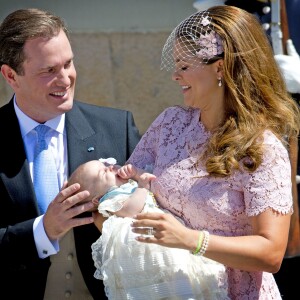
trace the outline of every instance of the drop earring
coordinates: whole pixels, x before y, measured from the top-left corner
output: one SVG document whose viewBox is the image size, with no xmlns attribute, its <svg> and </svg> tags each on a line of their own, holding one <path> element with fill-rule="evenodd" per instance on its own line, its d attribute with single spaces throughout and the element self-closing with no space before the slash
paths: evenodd
<svg viewBox="0 0 300 300">
<path fill-rule="evenodd" d="M 218 86 L 221 87 L 222 87 L 222 80 L 221 76 L 218 80 Z"/>
</svg>

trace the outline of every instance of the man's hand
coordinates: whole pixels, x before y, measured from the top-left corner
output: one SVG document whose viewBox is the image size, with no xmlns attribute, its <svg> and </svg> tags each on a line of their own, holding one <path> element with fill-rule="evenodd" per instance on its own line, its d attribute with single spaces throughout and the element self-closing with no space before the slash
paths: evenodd
<svg viewBox="0 0 300 300">
<path fill-rule="evenodd" d="M 88 191 L 80 191 L 80 184 L 76 183 L 68 187 L 67 188 L 67 184 L 65 184 L 54 200 L 50 203 L 46 212 L 43 219 L 44 227 L 45 231 L 47 235 L 50 240 L 56 240 L 60 238 L 65 235 L 68 231 L 74 227 L 88 224 L 93 223 L 93 216 L 89 217 L 75 218 L 82 213 L 93 209 L 94 205 L 91 201 L 82 204 L 78 204 L 90 195 Z"/>
</svg>

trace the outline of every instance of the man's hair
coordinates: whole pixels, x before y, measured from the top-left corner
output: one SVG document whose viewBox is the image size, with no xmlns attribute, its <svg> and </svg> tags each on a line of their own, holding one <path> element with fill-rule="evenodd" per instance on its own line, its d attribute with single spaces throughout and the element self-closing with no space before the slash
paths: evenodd
<svg viewBox="0 0 300 300">
<path fill-rule="evenodd" d="M 16 74 L 23 75 L 23 63 L 26 58 L 23 49 L 27 40 L 40 37 L 51 38 L 58 35 L 61 30 L 63 30 L 69 39 L 69 35 L 64 21 L 60 17 L 56 16 L 49 12 L 33 8 L 29 9 L 23 9 L 17 10 L 8 15 L 0 25 L 0 67 L 4 64 L 8 65 L 18 73 Z"/>
</svg>

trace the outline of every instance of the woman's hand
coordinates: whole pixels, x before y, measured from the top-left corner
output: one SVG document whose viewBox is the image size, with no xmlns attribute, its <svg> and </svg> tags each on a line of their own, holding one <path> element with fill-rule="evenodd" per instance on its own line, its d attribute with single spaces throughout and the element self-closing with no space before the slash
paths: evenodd
<svg viewBox="0 0 300 300">
<path fill-rule="evenodd" d="M 156 176 L 150 173 L 142 173 L 138 181 L 138 186 L 142 188 L 146 188 L 146 189 L 150 190 L 150 182 L 155 179 L 156 179 Z"/>
<path fill-rule="evenodd" d="M 197 244 L 198 236 L 199 235 L 198 231 L 187 228 L 172 215 L 167 213 L 142 213 L 135 216 L 135 220 L 132 224 L 132 231 L 141 235 L 136 237 L 137 241 L 148 243 L 153 243 L 168 247 L 175 248 L 179 248 L 186 249 L 192 251 L 196 248 Z"/>
</svg>

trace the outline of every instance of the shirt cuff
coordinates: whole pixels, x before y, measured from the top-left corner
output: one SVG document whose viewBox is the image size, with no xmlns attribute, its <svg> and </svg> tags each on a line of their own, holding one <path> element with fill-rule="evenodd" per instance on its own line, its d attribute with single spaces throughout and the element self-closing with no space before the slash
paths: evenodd
<svg viewBox="0 0 300 300">
<path fill-rule="evenodd" d="M 36 246 L 39 258 L 45 258 L 49 256 L 50 255 L 57 254 L 59 250 L 59 245 L 58 240 L 50 241 L 45 231 L 43 223 L 43 216 L 45 215 L 40 215 L 42 216 L 37 217 L 34 222 L 33 225 L 33 233 Z"/>
</svg>

